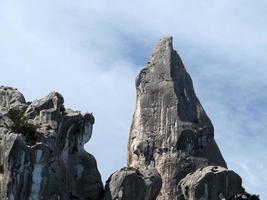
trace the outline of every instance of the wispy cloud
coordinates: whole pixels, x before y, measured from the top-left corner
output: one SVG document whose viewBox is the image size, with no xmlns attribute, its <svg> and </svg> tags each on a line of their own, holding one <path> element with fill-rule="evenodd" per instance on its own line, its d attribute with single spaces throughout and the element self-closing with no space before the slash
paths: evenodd
<svg viewBox="0 0 267 200">
<path fill-rule="evenodd" d="M 42 97 L 51 90 L 58 90 L 64 95 L 67 106 L 86 111 L 92 111 L 96 117 L 96 122 L 92 140 L 87 145 L 87 149 L 96 156 L 101 173 L 105 179 L 113 172 L 126 164 L 126 149 L 130 124 L 135 102 L 134 80 L 137 73 L 150 55 L 153 47 L 160 37 L 167 35 L 173 35 L 176 48 L 180 54 L 187 68 L 193 79 L 196 91 L 205 109 L 211 118 L 215 127 L 217 141 L 229 166 L 241 175 L 248 190 L 252 192 L 261 194 L 262 198 L 267 198 L 265 189 L 267 173 L 264 167 L 267 163 L 264 155 L 267 151 L 267 138 L 265 134 L 267 113 L 267 67 L 266 2 L 242 0 L 232 1 L 228 0 L 220 1 L 207 0 L 203 1 L 183 0 L 153 0 L 128 2 L 121 0 L 110 1 L 106 0 L 55 1 L 49 0 L 41 2 L 29 0 L 24 1 L 12 0 L 0 2 L 0 48 L 1 84 L 15 86 L 19 88 L 29 100 Z"/>
</svg>

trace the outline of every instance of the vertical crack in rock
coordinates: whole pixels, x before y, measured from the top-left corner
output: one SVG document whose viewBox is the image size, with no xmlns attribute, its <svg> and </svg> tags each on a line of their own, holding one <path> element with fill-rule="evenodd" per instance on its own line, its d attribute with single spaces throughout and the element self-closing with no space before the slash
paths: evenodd
<svg viewBox="0 0 267 200">
<path fill-rule="evenodd" d="M 91 114 L 81 114 L 80 112 L 69 109 L 65 109 L 63 104 L 64 100 L 62 96 L 56 92 L 52 92 L 42 99 L 27 103 L 21 93 L 14 88 L 1 86 L 0 89 L 0 195 L 0 199 L 19 200 L 35 200 L 39 199 L 48 200 L 71 200 L 75 199 L 84 200 L 97 200 L 102 198 L 103 194 L 103 187 L 100 175 L 98 171 L 95 158 L 84 150 L 84 144 L 89 141 L 92 133 L 94 118 Z"/>
<path fill-rule="evenodd" d="M 165 37 L 159 42 L 154 51 L 152 57 L 139 74 L 136 80 L 136 88 L 137 92 L 136 107 L 132 123 L 128 147 L 128 166 L 139 170 L 144 168 L 155 167 L 159 173 L 162 179 L 162 187 L 157 199 L 164 200 L 177 199 L 179 193 L 178 184 L 188 173 L 193 172 L 197 169 L 203 167 L 210 165 L 218 165 L 226 168 L 226 164 L 214 139 L 214 132 L 212 124 L 195 94 L 192 81 L 183 64 L 178 54 L 173 48 L 171 37 Z"/>
</svg>

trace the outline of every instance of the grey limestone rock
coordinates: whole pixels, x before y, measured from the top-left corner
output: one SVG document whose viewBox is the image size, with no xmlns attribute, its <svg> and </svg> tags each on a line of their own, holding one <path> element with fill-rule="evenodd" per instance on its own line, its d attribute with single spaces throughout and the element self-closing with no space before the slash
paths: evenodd
<svg viewBox="0 0 267 200">
<path fill-rule="evenodd" d="M 211 122 L 200 103 L 194 91 L 192 81 L 183 64 L 177 52 L 173 49 L 171 37 L 165 37 L 159 42 L 154 51 L 152 57 L 138 75 L 136 81 L 136 88 L 137 92 L 136 107 L 133 118 L 128 146 L 128 166 L 139 170 L 147 167 L 156 168 L 162 179 L 162 187 L 157 199 L 160 200 L 171 200 L 176 199 L 179 195 L 178 184 L 188 173 L 193 172 L 197 169 L 203 167 L 210 165 L 227 166 L 214 139 L 214 130 Z"/>
<path fill-rule="evenodd" d="M 49 200 L 69 200 L 73 199 L 86 200 L 99 200 L 103 194 L 103 187 L 100 175 L 98 171 L 95 158 L 84 150 L 84 144 L 89 141 L 92 133 L 94 118 L 91 114 L 81 114 L 80 112 L 69 109 L 65 109 L 63 103 L 63 98 L 58 92 L 52 92 L 42 99 L 37 100 L 27 104 L 22 94 L 17 89 L 3 86 L 0 89 L 0 176 L 0 193 L 2 199 L 17 200 L 36 200 L 40 199 Z"/>
<path fill-rule="evenodd" d="M 222 167 L 216 166 L 209 166 L 204 168 L 200 168 L 193 173 L 188 174 L 186 177 L 181 180 L 179 184 L 179 188 L 181 192 L 179 199 L 184 200 L 184 199 L 189 200 L 221 200 L 223 199 L 228 200 L 234 197 L 238 193 L 242 192 L 242 181 L 239 175 L 233 171 Z"/>
<path fill-rule="evenodd" d="M 143 171 L 139 171 L 135 169 L 131 168 L 124 168 L 111 175 L 111 176 L 107 182 L 106 187 L 105 196 L 105 200 L 155 200 L 158 194 L 161 187 L 161 179 L 157 171 L 152 169 L 143 169 Z"/>
</svg>

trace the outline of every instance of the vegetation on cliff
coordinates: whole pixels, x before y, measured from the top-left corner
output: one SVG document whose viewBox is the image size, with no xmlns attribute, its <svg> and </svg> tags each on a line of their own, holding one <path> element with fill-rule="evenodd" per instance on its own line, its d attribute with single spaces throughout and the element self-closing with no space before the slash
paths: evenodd
<svg viewBox="0 0 267 200">
<path fill-rule="evenodd" d="M 24 114 L 25 114 L 27 108 L 26 106 L 21 109 L 14 108 L 10 109 L 7 115 L 13 122 L 13 123 L 10 128 L 12 132 L 17 133 L 21 133 L 25 138 L 25 142 L 30 145 L 34 145 L 39 139 L 38 133 L 37 130 L 40 127 L 37 125 L 35 125 L 28 122 L 27 119 Z"/>
</svg>

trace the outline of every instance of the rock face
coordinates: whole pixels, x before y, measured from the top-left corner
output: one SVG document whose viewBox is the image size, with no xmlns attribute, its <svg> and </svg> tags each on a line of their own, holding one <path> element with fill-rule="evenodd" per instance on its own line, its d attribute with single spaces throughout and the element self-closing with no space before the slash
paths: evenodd
<svg viewBox="0 0 267 200">
<path fill-rule="evenodd" d="M 98 171 L 95 158 L 84 150 L 84 145 L 91 137 L 94 120 L 94 117 L 90 114 L 82 114 L 79 112 L 64 108 L 63 103 L 63 98 L 58 92 L 53 92 L 42 99 L 27 103 L 21 93 L 14 88 L 1 86 L 0 91 L 0 189 L 1 199 L 18 200 L 35 200 L 39 199 L 50 200 L 55 200 L 59 199 L 64 200 L 78 199 L 85 200 L 95 200 L 100 199 L 103 194 L 103 187 L 100 175 Z"/>
<path fill-rule="evenodd" d="M 225 199 L 229 199 L 242 191 L 242 181 L 240 177 L 234 172 L 225 168 L 217 166 L 210 166 L 198 169 L 193 173 L 188 174 L 185 178 L 180 181 L 179 185 L 181 193 L 180 199 L 186 199 L 190 200 L 201 199 L 209 199 L 214 200 Z"/>
<path fill-rule="evenodd" d="M 141 71 L 136 80 L 136 88 L 137 92 L 136 109 L 133 118 L 128 147 L 128 166 L 139 170 L 145 168 L 156 168 L 162 179 L 162 187 L 157 199 L 160 200 L 168 200 L 177 199 L 180 193 L 178 186 L 179 182 L 189 173 L 195 171 L 196 169 L 210 165 L 227 166 L 220 152 L 214 139 L 214 132 L 212 124 L 195 94 L 191 79 L 184 66 L 179 56 L 173 48 L 171 36 L 162 39 L 156 47 L 150 60 Z"/>
</svg>

